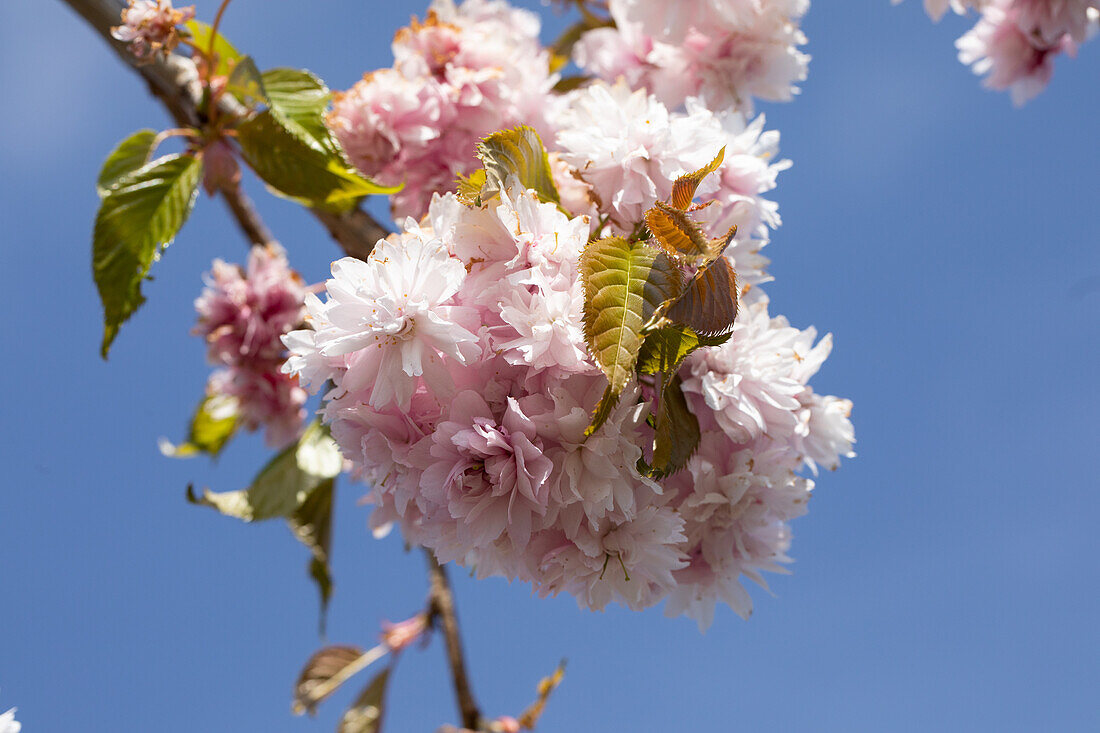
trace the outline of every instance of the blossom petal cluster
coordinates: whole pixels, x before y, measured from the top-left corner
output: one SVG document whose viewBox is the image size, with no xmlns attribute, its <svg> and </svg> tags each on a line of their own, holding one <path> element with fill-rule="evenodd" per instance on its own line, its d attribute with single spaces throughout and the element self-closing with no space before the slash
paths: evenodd
<svg viewBox="0 0 1100 733">
<path fill-rule="evenodd" d="M 584 608 L 601 609 L 614 602 L 639 610 L 666 601 L 666 612 L 710 624 L 720 603 L 747 617 L 753 605 L 743 580 L 764 585 L 763 572 L 780 572 L 789 559 L 790 521 L 804 513 L 818 471 L 855 454 L 849 400 L 816 393 L 809 383 L 831 351 L 832 340 L 774 314 L 763 288 L 770 279 L 761 249 L 781 222 L 772 194 L 789 162 L 779 158 L 779 134 L 750 114 L 752 98 L 786 99 L 806 69 L 797 22 L 808 8 L 804 0 L 611 1 L 619 37 L 635 32 L 654 48 L 686 50 L 698 34 L 749 61 L 694 65 L 686 91 L 663 89 L 654 56 L 646 73 L 602 72 L 594 60 L 583 68 L 597 76 L 574 90 L 555 94 L 534 18 L 499 1 L 469 0 L 461 5 L 436 1 L 427 20 L 397 33 L 394 66 L 372 74 L 336 100 L 328 122 L 356 166 L 382 182 L 407 185 L 392 202 L 401 230 L 380 241 L 365 261 L 347 257 L 334 262 L 323 294 L 305 296 L 306 327 L 286 334 L 286 372 L 324 397 L 321 415 L 374 506 L 370 524 L 379 536 L 397 527 L 406 541 L 422 545 L 479 575 L 523 580 L 541 595 L 568 593 Z M 692 215 L 708 238 L 734 236 L 723 253 L 737 273 L 741 310 L 727 342 L 693 352 L 678 370 L 684 396 L 703 436 L 684 469 L 658 479 L 645 467 L 654 432 L 647 382 L 632 381 L 596 430 L 587 430 L 609 382 L 586 344 L 580 258 L 590 242 L 604 236 L 634 237 L 645 231 L 643 213 L 671 197 L 675 179 L 706 167 L 722 150 L 722 165 L 700 182 Z M 522 123 L 541 133 L 557 195 L 550 201 L 512 176 L 485 198 L 455 195 L 454 178 L 480 168 L 474 146 L 482 135 Z M 600 54 L 598 31 L 589 31 L 578 46 L 579 59 Z M 768 46 L 770 55 L 753 56 L 754 43 Z"/>
<path fill-rule="evenodd" d="M 713 110 L 736 109 L 751 115 L 754 98 L 785 102 L 798 92 L 797 83 L 806 79 L 809 56 L 798 48 L 807 42 L 798 24 L 809 7 L 809 0 L 610 0 L 609 9 L 615 26 L 585 32 L 574 50 L 574 60 L 587 72 L 607 80 L 624 79 L 633 87 L 645 87 L 669 107 L 678 107 L 689 97 L 701 98 Z"/>
<path fill-rule="evenodd" d="M 194 6 L 177 9 L 173 7 L 171 0 L 130 0 L 129 6 L 121 11 L 122 25 L 111 28 L 111 34 L 115 39 L 129 44 L 129 51 L 138 59 L 146 59 L 158 54 L 168 54 L 179 44 L 180 36 L 177 26 L 194 18 L 195 14 Z"/>
<path fill-rule="evenodd" d="M 452 0 L 433 0 L 425 20 L 400 29 L 393 40 L 394 66 L 369 73 L 349 90 L 335 95 L 328 123 L 352 162 L 360 171 L 385 185 L 405 184 L 403 190 L 390 198 L 395 217 L 423 215 L 433 192 L 451 188 L 457 175 L 477 169 L 474 147 L 477 140 L 495 130 L 523 123 L 547 133 L 546 113 L 553 100 L 549 92 L 556 79 L 549 73 L 549 53 L 539 43 L 540 20 L 536 14 L 507 5 L 503 0 L 468 0 L 457 7 Z"/>
<path fill-rule="evenodd" d="M 1100 0 L 949 0 L 925 0 L 926 11 L 936 21 L 950 8 L 960 15 L 973 8 L 982 14 L 975 26 L 956 41 L 959 60 L 973 69 L 974 73 L 985 77 L 984 85 L 992 90 L 1008 90 L 1014 104 L 1018 107 L 1036 96 L 1046 87 L 1053 75 L 1055 59 L 1062 53 L 1075 57 L 1079 45 L 1094 35 L 1100 23 Z"/>
<path fill-rule="evenodd" d="M 218 259 L 214 261 L 205 289 L 195 303 L 198 319 L 194 332 L 206 340 L 208 361 L 221 367 L 211 375 L 207 387 L 207 394 L 218 397 L 224 413 L 235 414 L 247 430 L 265 429 L 265 439 L 270 446 L 282 447 L 298 436 L 305 414 L 306 392 L 298 386 L 297 379 L 280 371 L 286 352 L 280 338 L 302 322 L 306 290 L 299 275 L 290 269 L 283 248 L 274 242 L 251 248 L 246 269 Z"/>
</svg>

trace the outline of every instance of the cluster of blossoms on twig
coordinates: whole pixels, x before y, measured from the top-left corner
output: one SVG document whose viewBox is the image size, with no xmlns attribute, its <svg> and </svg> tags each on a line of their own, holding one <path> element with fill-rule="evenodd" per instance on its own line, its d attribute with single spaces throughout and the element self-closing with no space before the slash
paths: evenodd
<svg viewBox="0 0 1100 733">
<path fill-rule="evenodd" d="M 149 58 L 157 54 L 167 55 L 173 51 L 182 39 L 177 26 L 195 18 L 195 6 L 174 9 L 171 0 L 134 0 L 126 9 L 122 10 L 122 25 L 112 28 L 111 34 L 115 39 L 129 44 L 130 52 L 139 59 Z"/>
<path fill-rule="evenodd" d="M 971 9 L 979 11 L 981 16 L 976 25 L 956 41 L 960 62 L 971 66 L 977 75 L 986 75 L 984 85 L 995 90 L 1008 90 L 1015 105 L 1019 106 L 1036 96 L 1047 86 L 1053 74 L 1054 59 L 1062 52 L 1075 57 L 1078 46 L 1096 34 L 1100 18 L 1100 0 L 925 0 L 925 10 L 937 22 L 949 9 L 960 15 Z"/>
<path fill-rule="evenodd" d="M 218 259 L 214 261 L 206 289 L 194 303 L 199 316 L 194 332 L 206 339 L 209 362 L 223 367 L 211 374 L 206 392 L 215 402 L 207 409 L 215 418 L 235 415 L 241 426 L 249 430 L 265 427 L 265 440 L 270 446 L 281 447 L 298 437 L 305 414 L 306 392 L 298 386 L 298 379 L 280 370 L 286 354 L 281 338 L 300 324 L 304 315 L 303 302 L 306 292 L 300 276 L 289 268 L 283 248 L 275 242 L 251 248 L 246 270 Z"/>
<path fill-rule="evenodd" d="M 316 391 L 331 381 L 322 416 L 376 505 L 371 524 L 381 533 L 396 523 L 406 538 L 478 573 L 528 580 L 539 594 L 571 593 L 582 607 L 600 609 L 615 600 L 637 610 L 667 599 L 666 611 L 710 623 L 718 600 L 747 617 L 752 606 L 741 577 L 764 584 L 761 571 L 780 571 L 790 543 L 788 521 L 804 513 L 813 481 L 802 474 L 854 454 L 849 401 L 816 394 L 807 383 L 830 352 L 831 342 L 771 314 L 761 284 L 769 280 L 760 250 L 779 221 L 776 204 L 764 197 L 790 162 L 776 160 L 779 135 L 749 117 L 752 96 L 785 99 L 806 72 L 796 22 L 808 3 L 611 2 L 619 34 L 645 33 L 652 48 L 696 48 L 694 60 L 648 55 L 613 83 L 597 78 L 568 93 L 554 95 L 535 16 L 501 2 L 436 0 L 426 21 L 396 34 L 394 69 L 374 73 L 336 101 L 328 122 L 354 162 L 373 175 L 407 174 L 406 195 L 393 203 L 396 214 L 408 214 L 399 233 L 379 242 L 368 262 L 347 258 L 334 262 L 325 300 L 307 295 L 308 328 L 287 335 L 288 370 Z M 698 187 L 701 229 L 719 240 L 738 227 L 723 254 L 742 282 L 741 309 L 728 342 L 689 355 L 677 377 L 703 436 L 685 469 L 661 478 L 644 468 L 653 435 L 652 383 L 633 382 L 595 433 L 585 435 L 608 382 L 586 343 L 579 261 L 588 243 L 600 236 L 634 236 L 654 202 L 669 200 L 676 177 L 701 168 L 724 148 L 724 164 Z M 546 201 L 511 177 L 487 200 L 453 194 L 453 175 L 478 168 L 471 141 L 513 120 L 529 123 L 543 135 L 560 202 Z M 577 51 L 578 59 L 600 73 L 614 67 L 594 60 L 626 42 L 592 30 Z M 693 68 L 690 98 L 649 88 L 662 74 Z M 542 70 L 531 78 L 510 75 L 517 42 Z M 438 173 L 424 178 L 416 166 L 427 155 Z M 468 99 L 488 105 L 487 119 Z"/>
</svg>

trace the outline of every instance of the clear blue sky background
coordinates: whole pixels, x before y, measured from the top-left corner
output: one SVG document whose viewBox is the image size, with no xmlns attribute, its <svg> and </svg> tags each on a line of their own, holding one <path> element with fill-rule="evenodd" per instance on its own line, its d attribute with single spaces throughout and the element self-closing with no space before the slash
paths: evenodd
<svg viewBox="0 0 1100 733">
<path fill-rule="evenodd" d="M 859 457 L 819 481 L 809 516 L 795 522 L 794 575 L 772 579 L 775 597 L 754 591 L 758 610 L 748 623 L 721 609 L 709 634 L 659 612 L 581 612 L 570 599 L 536 600 L 524 585 L 455 578 L 475 691 L 489 714 L 516 713 L 531 700 L 536 681 L 567 656 L 568 674 L 540 726 L 543 731 L 1100 731 L 1097 555 L 1100 320 L 1100 96 L 1100 41 L 1087 44 L 1076 62 L 1061 61 L 1048 92 L 1018 111 L 955 61 L 952 42 L 968 25 L 953 17 L 934 27 L 915 1 L 816 2 L 804 23 L 814 60 L 802 95 L 791 105 L 762 105 L 794 165 L 776 191 L 785 223 L 771 244 L 773 308 L 799 325 L 835 332 L 837 347 L 814 384 L 854 400 Z M 166 126 L 166 116 L 96 36 L 56 0 L 0 2 L 0 223 L 0 270 L 6 302 L 0 506 L 0 710 L 16 704 L 27 733 L 329 731 L 356 690 L 340 692 L 313 721 L 289 715 L 290 688 L 302 663 L 318 645 L 316 595 L 304 572 L 306 552 L 280 523 L 249 527 L 183 502 L 187 482 L 228 490 L 245 485 L 266 455 L 258 439 L 238 440 L 219 464 L 165 460 L 155 448 L 158 436 L 178 438 L 208 374 L 201 343 L 188 335 L 201 276 L 215 255 L 240 260 L 247 250 L 219 203 L 204 199 L 146 288 L 150 303 L 122 331 L 108 364 L 97 358 L 101 314 L 88 266 L 95 176 L 105 152 L 134 128 Z M 389 64 L 391 32 L 424 8 L 417 2 L 236 0 L 223 25 L 228 36 L 263 66 L 304 65 L 343 89 L 368 70 Z M 396 539 L 371 540 L 357 488 L 344 482 L 338 496 L 330 641 L 370 644 L 381 618 L 400 619 L 420 608 L 426 591 L 422 559 Z M 393 733 L 428 731 L 455 718 L 440 643 L 405 655 L 392 684 L 387 729 Z M 338 250 L 310 217 L 252 187 L 264 215 L 308 280 L 320 280 Z"/>
</svg>

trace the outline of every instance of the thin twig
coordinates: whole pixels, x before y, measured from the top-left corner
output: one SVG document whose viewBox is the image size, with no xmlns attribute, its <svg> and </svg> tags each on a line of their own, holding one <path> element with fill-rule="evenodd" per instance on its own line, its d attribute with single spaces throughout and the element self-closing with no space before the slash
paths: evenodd
<svg viewBox="0 0 1100 733">
<path fill-rule="evenodd" d="M 229 209 L 251 245 L 263 245 L 273 241 L 273 236 L 260 217 L 252 202 L 237 183 L 227 183 L 218 189 Z"/>
<path fill-rule="evenodd" d="M 453 684 L 463 727 L 470 730 L 478 730 L 480 721 L 480 711 L 471 691 L 465 666 L 453 596 L 445 568 L 440 564 L 431 549 L 423 548 L 428 563 L 431 586 L 429 606 L 433 623 L 438 620 L 441 624 L 445 639 Z"/>
<path fill-rule="evenodd" d="M 129 51 L 127 45 L 111 37 L 110 28 L 121 23 L 121 10 L 127 6 L 124 0 L 62 0 L 89 23 L 94 30 L 110 45 L 120 59 L 145 80 L 151 93 L 161 101 L 178 127 L 202 127 L 206 121 L 200 112 L 202 93 L 198 72 L 192 60 L 180 55 L 172 55 L 165 59 L 158 56 L 141 64 Z M 346 254 L 365 260 L 377 241 L 389 234 L 386 229 L 361 208 L 344 213 L 336 213 L 312 210 L 316 218 L 323 224 Z M 238 199 L 226 194 L 225 200 L 237 222 L 253 242 L 262 234 L 271 239 L 265 228 L 255 226 L 256 217 L 251 221 L 243 216 L 254 209 L 242 193 Z M 231 95 L 225 94 L 218 99 L 219 111 L 228 115 L 240 115 L 245 110 Z"/>
</svg>

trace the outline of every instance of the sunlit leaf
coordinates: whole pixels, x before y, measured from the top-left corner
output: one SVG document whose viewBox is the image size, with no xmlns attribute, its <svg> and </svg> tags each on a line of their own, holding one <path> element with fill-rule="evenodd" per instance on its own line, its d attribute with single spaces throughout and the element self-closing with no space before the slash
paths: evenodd
<svg viewBox="0 0 1100 733">
<path fill-rule="evenodd" d="M 700 439 L 700 430 L 697 419 L 688 406 L 682 390 L 682 381 L 678 375 L 673 375 L 667 382 L 661 393 L 655 421 L 655 429 L 654 444 L 650 475 L 659 478 L 670 475 L 683 468 L 698 447 Z"/>
<path fill-rule="evenodd" d="M 143 129 L 122 140 L 118 145 L 109 155 L 103 165 L 96 184 L 98 194 L 102 199 L 118 183 L 120 179 L 140 168 L 146 164 L 153 149 L 153 145 L 156 138 L 156 132 L 150 129 Z"/>
<path fill-rule="evenodd" d="M 214 41 L 214 52 L 217 58 L 213 73 L 217 76 L 227 76 L 235 63 L 241 58 L 241 54 L 219 33 Z M 192 34 L 192 43 L 205 53 L 210 47 L 210 40 L 213 30 L 211 26 L 198 20 L 190 20 L 185 24 Z"/>
<path fill-rule="evenodd" d="M 242 123 L 236 130 L 244 159 L 265 182 L 283 194 L 310 202 L 314 205 L 336 209 L 353 207 L 361 197 L 372 194 L 388 194 L 400 190 L 400 186 L 388 187 L 378 185 L 349 169 L 339 156 L 319 149 L 285 126 L 271 111 L 267 110 Z"/>
<path fill-rule="evenodd" d="M 180 458 L 189 457 L 202 453 L 217 457 L 234 434 L 238 425 L 239 412 L 236 400 L 225 396 L 208 394 L 198 405 L 191 419 L 186 441 L 178 445 L 174 445 L 164 439 L 160 442 L 160 450 L 166 456 Z"/>
<path fill-rule="evenodd" d="M 584 319 L 586 341 L 593 356 L 609 380 L 609 387 L 614 394 L 620 393 L 631 378 L 642 341 L 642 329 L 658 308 L 679 295 L 682 277 L 679 271 L 662 252 L 640 241 L 630 241 L 622 237 L 609 237 L 588 243 L 581 256 L 579 265 L 581 281 L 585 290 Z"/>
<path fill-rule="evenodd" d="M 317 143 L 319 149 L 335 154 L 340 148 L 324 123 L 324 115 L 331 97 L 331 92 L 319 77 L 306 70 L 289 68 L 277 68 L 263 72 L 262 79 L 269 107 L 285 126 Z"/>
<path fill-rule="evenodd" d="M 674 181 L 671 198 L 671 206 L 677 209 L 686 210 L 690 206 L 699 185 L 704 178 L 718 169 L 724 160 L 725 147 L 723 147 L 709 164 L 692 173 L 681 176 Z"/>
<path fill-rule="evenodd" d="M 378 673 L 363 690 L 352 705 L 344 714 L 337 728 L 337 733 L 378 733 L 381 729 L 381 725 L 384 709 L 384 701 L 391 668 L 387 667 Z"/>
<path fill-rule="evenodd" d="M 620 394 L 619 390 L 614 392 L 610 384 L 605 390 L 593 414 L 591 423 L 586 430 L 584 434 L 586 438 L 595 433 L 607 420 L 618 401 Z"/>
<path fill-rule="evenodd" d="M 461 203 L 468 206 L 481 206 L 482 202 L 481 194 L 485 185 L 486 177 L 484 169 L 478 169 L 468 176 L 460 175 L 457 177 L 456 196 Z"/>
<path fill-rule="evenodd" d="M 559 196 L 553 180 L 547 153 L 538 134 L 533 128 L 521 126 L 510 130 L 502 130 L 491 134 L 478 143 L 477 152 L 485 168 L 487 196 L 503 190 L 510 175 L 516 176 L 523 187 L 534 190 L 543 202 L 559 202 Z"/>
<path fill-rule="evenodd" d="M 319 422 L 315 421 L 306 428 L 300 439 L 277 454 L 256 476 L 247 489 L 217 493 L 205 489 L 201 497 L 195 497 L 189 488 L 188 501 L 214 508 L 223 514 L 249 522 L 278 518 L 290 519 L 305 505 L 312 492 L 333 479 L 342 470 L 342 459 L 338 447 Z"/>
<path fill-rule="evenodd" d="M 228 78 L 226 91 L 247 107 L 254 109 L 267 102 L 267 95 L 265 90 L 261 73 L 250 56 L 244 56 L 238 60 Z"/>
<path fill-rule="evenodd" d="M 637 365 L 637 371 L 642 374 L 654 374 L 658 372 L 674 373 L 688 355 L 700 346 L 700 340 L 691 329 L 679 326 L 666 326 L 647 335 L 640 350 Z"/>
<path fill-rule="evenodd" d="M 202 171 L 201 160 L 189 155 L 177 154 L 159 158 L 118 179 L 102 200 L 94 225 L 92 256 L 94 277 L 104 309 L 104 334 L 100 354 L 105 358 L 119 328 L 144 302 L 140 286 L 157 256 L 172 241 L 190 213 L 197 195 Z"/>
<path fill-rule="evenodd" d="M 307 661 L 295 685 L 292 711 L 299 715 L 304 712 L 315 713 L 317 705 L 331 694 L 348 679 L 385 655 L 388 651 L 383 644 L 364 652 L 361 648 L 350 646 L 329 646 L 318 651 Z"/>
<path fill-rule="evenodd" d="M 721 257 L 700 270 L 688 283 L 681 297 L 669 307 L 665 314 L 668 319 L 676 323 L 688 326 L 700 335 L 713 336 L 729 332 L 732 328 L 738 311 L 738 295 L 735 272 L 726 258 Z"/>
<path fill-rule="evenodd" d="M 647 227 L 662 249 L 670 256 L 677 260 L 696 261 L 707 256 L 710 250 L 709 243 L 700 225 L 691 218 L 683 211 L 671 207 L 667 204 L 657 201 L 654 207 L 645 211 L 645 219 Z"/>
</svg>

